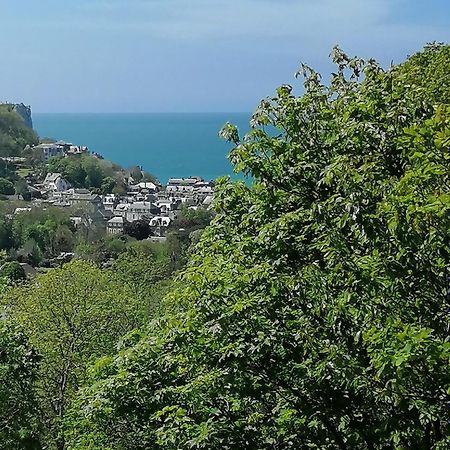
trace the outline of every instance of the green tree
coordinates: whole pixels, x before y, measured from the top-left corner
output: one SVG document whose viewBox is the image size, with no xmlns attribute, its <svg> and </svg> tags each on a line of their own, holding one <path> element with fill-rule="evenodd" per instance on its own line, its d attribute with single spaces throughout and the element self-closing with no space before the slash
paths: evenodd
<svg viewBox="0 0 450 450">
<path fill-rule="evenodd" d="M 117 184 L 116 180 L 114 178 L 110 177 L 107 177 L 103 179 L 101 185 L 101 189 L 103 194 L 108 194 L 112 193 Z"/>
<path fill-rule="evenodd" d="M 74 241 L 74 237 L 72 232 L 67 225 L 59 225 L 54 232 L 52 239 L 52 249 L 55 254 L 62 252 L 71 252 L 73 249 Z"/>
<path fill-rule="evenodd" d="M 142 219 L 143 220 L 137 220 L 130 222 L 125 223 L 124 228 L 124 232 L 128 235 L 138 240 L 142 240 L 148 238 L 151 234 L 151 229 L 148 222 Z"/>
<path fill-rule="evenodd" d="M 29 450 L 40 449 L 38 436 L 40 417 L 36 395 L 36 385 L 39 361 L 39 357 L 35 349 L 31 347 L 24 333 L 15 325 L 9 321 L 0 320 L 0 442 L 2 448 L 10 450 Z"/>
<path fill-rule="evenodd" d="M 0 194 L 9 195 L 14 195 L 15 192 L 14 185 L 12 182 L 4 178 L 0 178 Z"/>
<path fill-rule="evenodd" d="M 349 57 L 336 47 L 331 54 L 337 68 L 328 87 L 321 83 L 319 74 L 303 65 L 305 94 L 298 98 L 287 84 L 279 88 L 275 97 L 263 101 L 252 117 L 250 133 L 241 141 L 237 129 L 228 123 L 220 134 L 235 144 L 230 156 L 236 170 L 252 176 L 254 185 L 220 179 L 215 195 L 216 218 L 205 231 L 172 299 L 182 311 L 152 324 L 144 335 L 131 337 L 114 359 L 104 360 L 93 368 L 92 385 L 81 392 L 71 423 L 71 449 L 91 448 L 160 449 L 365 449 L 410 448 L 425 450 L 447 448 L 449 432 L 448 390 L 450 385 L 448 327 L 449 298 L 448 293 L 450 210 L 450 105 L 448 101 L 450 46 L 430 45 L 403 64 L 385 71 L 374 62 Z"/>
<path fill-rule="evenodd" d="M 0 248 L 6 250 L 8 250 L 14 246 L 14 239 L 12 230 L 11 221 L 8 219 L 2 218 L 4 219 L 0 219 Z"/>
<path fill-rule="evenodd" d="M 24 201 L 30 201 L 31 199 L 31 194 L 26 181 L 22 178 L 21 178 L 16 181 L 15 186 L 15 194 L 22 197 Z"/>
<path fill-rule="evenodd" d="M 82 162 L 82 166 L 86 173 L 85 186 L 89 188 L 100 188 L 102 184 L 103 180 L 103 172 L 96 159 L 92 158 L 85 158 Z"/>
<path fill-rule="evenodd" d="M 41 402 L 44 412 L 49 435 L 45 438 L 50 443 L 55 443 L 58 449 L 64 449 L 64 441 L 60 433 L 60 422 L 64 415 L 74 392 L 83 382 L 86 364 L 96 358 L 111 354 L 120 336 L 137 325 L 132 302 L 118 283 L 114 282 L 109 275 L 90 263 L 80 261 L 76 261 L 37 277 L 34 283 L 14 288 L 5 294 L 3 302 L 7 309 L 7 314 L 25 328 L 32 344 L 42 356 L 40 375 Z"/>
<path fill-rule="evenodd" d="M 129 169 L 129 171 L 130 175 L 133 179 L 135 183 L 139 183 L 143 178 L 143 173 L 141 167 L 138 166 L 134 166 Z"/>
<path fill-rule="evenodd" d="M 26 275 L 23 268 L 19 262 L 14 261 L 4 263 L 0 270 L 0 276 L 5 277 L 12 281 L 17 281 L 26 279 Z"/>
<path fill-rule="evenodd" d="M 169 279 L 171 274 L 168 255 L 158 255 L 155 253 L 147 253 L 141 248 L 136 248 L 130 247 L 120 254 L 115 261 L 111 269 L 114 274 L 114 278 L 130 292 L 130 297 L 134 298 L 138 298 L 141 308 L 141 315 L 144 320 L 149 320 L 160 314 L 163 308 L 163 304 L 162 299 L 169 290 L 173 283 Z"/>
</svg>

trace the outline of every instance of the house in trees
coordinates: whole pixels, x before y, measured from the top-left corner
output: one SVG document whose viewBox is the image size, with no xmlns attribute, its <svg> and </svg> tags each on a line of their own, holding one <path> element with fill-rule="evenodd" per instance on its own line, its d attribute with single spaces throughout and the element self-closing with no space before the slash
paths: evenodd
<svg viewBox="0 0 450 450">
<path fill-rule="evenodd" d="M 127 212 L 130 205 L 129 203 L 119 203 L 114 207 L 113 212 L 114 216 L 117 216 L 126 217 Z"/>
<path fill-rule="evenodd" d="M 57 192 L 61 192 L 66 191 L 71 188 L 70 183 L 59 173 L 48 173 L 44 180 L 43 187 L 48 191 Z"/>
<path fill-rule="evenodd" d="M 114 235 L 121 234 L 124 232 L 124 228 L 126 221 L 127 220 L 120 216 L 115 216 L 107 222 L 107 233 L 110 234 Z"/>
<path fill-rule="evenodd" d="M 64 146 L 57 143 L 55 144 L 41 144 L 34 147 L 33 150 L 37 150 L 42 158 L 47 162 L 49 158 L 59 156 L 64 156 L 65 152 L 65 148 Z"/>
</svg>

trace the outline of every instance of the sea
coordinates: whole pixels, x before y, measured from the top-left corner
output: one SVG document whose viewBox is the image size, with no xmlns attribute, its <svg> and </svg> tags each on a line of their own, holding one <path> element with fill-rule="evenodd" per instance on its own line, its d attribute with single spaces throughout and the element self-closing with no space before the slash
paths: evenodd
<svg viewBox="0 0 450 450">
<path fill-rule="evenodd" d="M 187 177 L 196 175 L 210 181 L 226 174 L 233 179 L 243 178 L 243 174 L 235 174 L 227 157 L 233 146 L 220 138 L 217 133 L 227 121 L 237 126 L 242 137 L 249 129 L 250 113 L 111 113 L 107 114 L 93 113 L 74 114 L 70 113 L 33 113 L 33 127 L 41 138 L 47 137 L 72 143 L 76 145 L 82 145 L 125 168 L 136 166 L 143 166 L 144 170 L 155 176 L 163 185 L 171 177 Z"/>
</svg>

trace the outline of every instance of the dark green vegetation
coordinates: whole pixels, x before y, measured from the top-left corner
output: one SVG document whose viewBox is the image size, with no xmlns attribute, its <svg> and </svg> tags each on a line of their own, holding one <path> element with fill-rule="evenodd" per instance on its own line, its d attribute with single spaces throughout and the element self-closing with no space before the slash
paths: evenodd
<svg viewBox="0 0 450 450">
<path fill-rule="evenodd" d="M 306 94 L 297 98 L 289 85 L 279 88 L 275 97 L 263 101 L 253 116 L 251 133 L 242 141 L 236 129 L 228 123 L 220 134 L 235 144 L 230 157 L 237 170 L 253 175 L 253 186 L 221 179 L 215 190 L 215 218 L 188 253 L 189 261 L 175 286 L 164 280 L 176 267 L 167 246 L 162 253 L 146 241 L 136 242 L 119 255 L 110 269 L 98 269 L 93 263 L 75 262 L 40 277 L 37 284 L 8 288 L 3 299 L 9 315 L 26 330 L 32 345 L 43 355 L 38 379 L 32 385 L 38 387 L 43 442 L 51 448 L 80 450 L 277 449 L 447 449 L 449 431 L 450 343 L 447 338 L 450 304 L 448 294 L 450 211 L 450 46 L 431 45 L 402 65 L 383 71 L 375 62 L 349 58 L 338 48 L 331 53 L 337 68 L 329 87 L 321 83 L 319 75 L 305 65 L 302 69 Z M 54 381 L 65 382 L 63 400 Z M 4 389 L 14 391 L 12 380 L 6 380 Z M 136 327 L 116 344 L 118 336 Z"/>
<path fill-rule="evenodd" d="M 27 126 L 20 115 L 14 111 L 14 106 L 12 105 L 0 104 L 0 157 L 11 156 L 22 156 L 23 149 L 28 145 L 33 145 L 38 143 L 37 135 Z"/>
<path fill-rule="evenodd" d="M 0 271 L 0 276 L 5 278 L 11 281 L 17 281 L 26 279 L 26 275 L 25 271 L 21 265 L 16 261 L 10 261 L 2 264 Z"/>
<path fill-rule="evenodd" d="M 37 449 L 41 448 L 38 438 L 39 424 L 39 412 L 36 391 L 36 387 L 39 359 L 37 352 L 31 347 L 25 334 L 16 326 L 4 320 L 0 320 L 0 438 L 1 448 L 10 450 Z"/>
</svg>

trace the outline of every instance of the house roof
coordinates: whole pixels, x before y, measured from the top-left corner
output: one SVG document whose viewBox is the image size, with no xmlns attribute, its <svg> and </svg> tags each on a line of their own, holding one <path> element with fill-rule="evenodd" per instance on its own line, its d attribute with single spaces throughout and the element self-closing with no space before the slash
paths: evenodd
<svg viewBox="0 0 450 450">
<path fill-rule="evenodd" d="M 44 183 L 49 183 L 56 182 L 57 179 L 62 177 L 61 173 L 48 173 L 45 178 Z"/>
<path fill-rule="evenodd" d="M 37 275 L 37 273 L 38 273 L 36 269 L 27 263 L 20 263 L 20 265 L 24 270 L 25 274 L 30 277 Z"/>
<path fill-rule="evenodd" d="M 118 210 L 126 210 L 128 209 L 130 204 L 126 203 L 120 203 L 119 205 L 118 203 L 115 209 Z"/>
<path fill-rule="evenodd" d="M 143 189 L 156 189 L 157 187 L 154 183 L 150 182 L 141 182 L 136 185 Z"/>
<path fill-rule="evenodd" d="M 131 204 L 130 204 L 129 208 L 132 209 L 149 209 L 149 211 L 152 207 L 152 204 L 151 202 L 147 202 L 143 201 L 145 202 L 135 202 Z M 156 206 L 154 205 L 153 205 L 154 208 Z"/>
<path fill-rule="evenodd" d="M 123 217 L 117 216 L 115 217 L 114 217 L 108 221 L 108 224 L 123 224 L 125 222 Z"/>
<path fill-rule="evenodd" d="M 194 178 L 193 177 L 189 178 L 170 178 L 168 181 L 168 185 L 193 185 L 200 181 L 198 178 Z"/>
<path fill-rule="evenodd" d="M 53 143 L 49 143 L 49 144 L 44 143 L 36 146 L 36 148 L 45 149 L 56 148 L 60 150 L 63 150 L 63 148 L 61 145 Z"/>
</svg>

